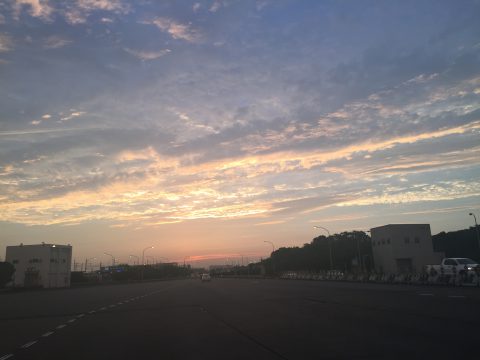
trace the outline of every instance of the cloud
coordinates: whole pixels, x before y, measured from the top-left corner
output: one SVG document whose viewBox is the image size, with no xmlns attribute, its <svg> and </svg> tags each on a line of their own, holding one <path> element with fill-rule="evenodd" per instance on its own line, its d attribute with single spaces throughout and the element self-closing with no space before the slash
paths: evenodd
<svg viewBox="0 0 480 360">
<path fill-rule="evenodd" d="M 44 47 L 48 49 L 54 49 L 63 47 L 71 43 L 72 43 L 72 41 L 68 39 L 58 35 L 54 35 L 47 37 L 44 41 Z"/>
<path fill-rule="evenodd" d="M 192 7 L 192 9 L 195 13 L 196 12 L 201 8 L 201 3 L 197 3 L 199 2 L 195 3 L 194 3 Z"/>
<path fill-rule="evenodd" d="M 154 60 L 164 56 L 171 52 L 171 50 L 169 49 L 165 49 L 157 51 L 153 51 L 137 50 L 128 48 L 124 48 L 125 51 L 141 60 L 146 61 Z"/>
<path fill-rule="evenodd" d="M 191 24 L 183 24 L 172 19 L 163 17 L 158 17 L 152 20 L 148 21 L 141 22 L 147 24 L 154 25 L 162 31 L 167 33 L 174 39 L 179 39 L 184 40 L 190 42 L 198 42 L 201 38 L 199 31 L 191 27 Z"/>
<path fill-rule="evenodd" d="M 223 6 L 224 6 L 223 2 L 218 0 L 215 0 L 212 4 L 209 9 L 210 12 L 216 12 Z"/>
<path fill-rule="evenodd" d="M 81 116 L 85 114 L 87 112 L 81 111 L 73 111 L 68 115 L 61 118 L 60 121 L 68 121 Z"/>
<path fill-rule="evenodd" d="M 126 13 L 130 12 L 130 6 L 121 0 L 77 0 L 77 4 L 78 8 L 82 9 L 88 12 L 92 11 L 97 10 L 109 11 L 119 13 Z"/>
<path fill-rule="evenodd" d="M 48 0 L 14 0 L 14 9 L 15 9 L 14 13 L 15 17 L 19 18 L 18 17 L 23 8 L 29 8 L 29 12 L 32 17 L 36 17 L 40 18 L 44 20 L 50 20 L 50 15 L 54 12 L 54 8 L 50 4 Z"/>
<path fill-rule="evenodd" d="M 6 34 L 1 34 L 0 32 L 0 52 L 7 52 L 12 50 L 13 48 L 13 42 L 10 36 Z"/>
<path fill-rule="evenodd" d="M 51 117 L 51 115 L 49 114 L 44 114 L 42 117 L 42 119 L 50 119 Z"/>
</svg>

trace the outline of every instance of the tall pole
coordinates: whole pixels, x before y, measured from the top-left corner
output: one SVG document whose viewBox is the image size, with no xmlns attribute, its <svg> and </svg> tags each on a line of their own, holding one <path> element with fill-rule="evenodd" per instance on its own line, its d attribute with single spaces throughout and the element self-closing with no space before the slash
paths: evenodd
<svg viewBox="0 0 480 360">
<path fill-rule="evenodd" d="M 322 229 L 328 233 L 328 237 L 329 253 L 330 265 L 330 269 L 333 270 L 333 256 L 332 251 L 331 236 L 329 231 L 327 228 L 320 226 L 314 226 L 314 228 Z"/>
<path fill-rule="evenodd" d="M 272 256 L 271 254 L 272 262 L 272 270 L 275 275 L 275 265 L 274 261 L 273 254 L 275 251 L 275 246 L 273 242 L 269 241 L 265 241 L 263 242 L 271 244 L 272 248 Z"/>
<path fill-rule="evenodd" d="M 130 259 L 131 258 L 133 257 L 137 259 L 137 266 L 139 262 L 139 257 L 135 255 L 129 255 Z M 135 264 L 135 259 L 134 261 L 134 266 Z"/>
<path fill-rule="evenodd" d="M 469 215 L 474 217 L 475 225 L 477 239 L 478 245 L 479 243 L 479 249 L 480 247 L 480 237 L 478 227 L 477 221 L 476 217 L 474 213 L 469 213 Z"/>
<path fill-rule="evenodd" d="M 87 272 L 87 265 L 89 260 L 94 260 L 97 258 L 95 257 L 87 259 L 85 261 L 85 272 Z"/>
<path fill-rule="evenodd" d="M 115 266 L 115 259 L 113 255 L 108 253 L 104 252 L 104 255 L 107 255 L 111 257 L 112 259 L 112 266 Z"/>
<path fill-rule="evenodd" d="M 141 278 L 142 282 L 144 278 L 144 274 L 145 260 L 144 262 L 145 256 L 145 252 L 146 250 L 154 248 L 154 246 L 150 246 L 143 249 L 142 256 L 142 265 Z"/>
</svg>

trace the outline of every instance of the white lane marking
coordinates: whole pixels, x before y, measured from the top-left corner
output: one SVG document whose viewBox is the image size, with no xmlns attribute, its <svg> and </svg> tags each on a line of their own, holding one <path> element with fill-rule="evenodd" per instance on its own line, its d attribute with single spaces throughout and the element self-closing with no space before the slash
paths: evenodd
<svg viewBox="0 0 480 360">
<path fill-rule="evenodd" d="M 96 310 L 92 310 L 88 313 L 91 314 L 92 314 L 96 312 Z"/>
<path fill-rule="evenodd" d="M 13 354 L 7 354 L 5 355 L 1 357 L 0 356 L 0 360 L 5 360 L 10 358 L 13 357 Z"/>
<path fill-rule="evenodd" d="M 447 297 L 451 298 L 464 298 L 467 296 L 459 295 L 451 295 Z"/>
<path fill-rule="evenodd" d="M 53 334 L 54 332 L 53 331 L 49 331 L 49 332 L 43 334 L 42 337 L 47 337 Z"/>
<path fill-rule="evenodd" d="M 71 319 L 67 321 L 69 322 L 67 323 L 72 323 L 76 321 L 76 319 Z"/>
<path fill-rule="evenodd" d="M 118 305 L 122 305 L 124 303 L 120 302 L 118 303 L 116 304 Z"/>
<path fill-rule="evenodd" d="M 76 317 L 81 318 L 85 316 L 86 315 L 82 313 L 83 314 L 80 314 Z"/>
<path fill-rule="evenodd" d="M 21 347 L 21 348 L 25 349 L 30 347 L 36 343 L 37 343 L 37 340 L 33 341 L 27 343 L 22 346 Z"/>
<path fill-rule="evenodd" d="M 117 305 L 113 304 L 108 307 L 112 308 L 116 306 Z"/>
<path fill-rule="evenodd" d="M 106 307 L 103 307 L 99 309 L 101 311 L 106 309 Z"/>
<path fill-rule="evenodd" d="M 434 294 L 430 293 L 421 293 L 417 295 L 421 296 L 434 296 Z"/>
<path fill-rule="evenodd" d="M 58 326 L 57 325 L 56 329 L 61 329 L 67 326 L 68 325 L 63 324 Z"/>
</svg>

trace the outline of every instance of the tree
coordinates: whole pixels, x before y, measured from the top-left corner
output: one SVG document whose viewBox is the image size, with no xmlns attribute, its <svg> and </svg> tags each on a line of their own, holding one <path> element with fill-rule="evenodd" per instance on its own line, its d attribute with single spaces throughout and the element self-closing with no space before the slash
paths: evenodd
<svg viewBox="0 0 480 360">
<path fill-rule="evenodd" d="M 15 269 L 13 265 L 7 262 L 0 262 L 0 288 L 2 288 L 8 283 L 12 280 L 12 277 L 15 271 Z"/>
</svg>

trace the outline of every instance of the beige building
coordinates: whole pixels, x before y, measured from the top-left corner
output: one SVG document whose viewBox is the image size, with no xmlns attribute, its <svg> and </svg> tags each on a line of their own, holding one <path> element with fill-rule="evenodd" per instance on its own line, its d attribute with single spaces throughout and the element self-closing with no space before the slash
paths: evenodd
<svg viewBox="0 0 480 360">
<path fill-rule="evenodd" d="M 424 265 L 431 264 L 439 264 L 444 254 L 434 252 L 433 247 L 430 226 L 429 224 L 391 224 L 371 229 L 372 247 L 375 267 L 375 271 L 387 273 L 404 273 L 421 272 Z"/>
<path fill-rule="evenodd" d="M 72 247 L 68 245 L 47 244 L 43 243 L 38 245 L 31 245 L 7 246 L 6 253 L 6 261 L 14 265 L 15 269 L 13 280 L 13 287 L 42 287 L 46 288 L 59 287 L 70 287 L 70 282 Z"/>
</svg>

